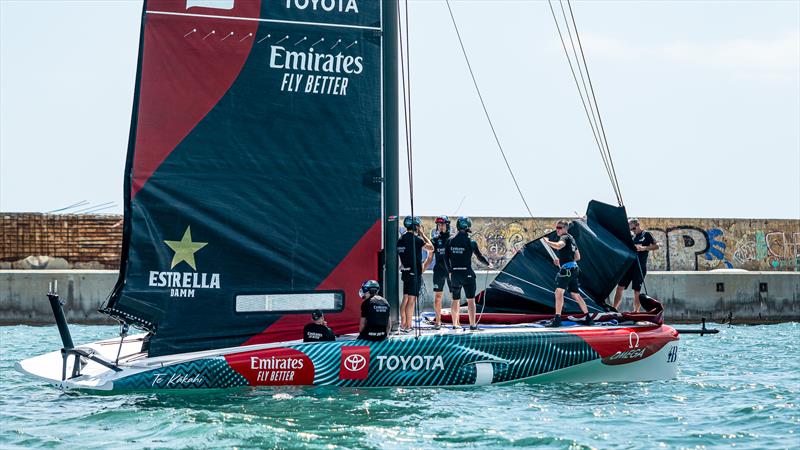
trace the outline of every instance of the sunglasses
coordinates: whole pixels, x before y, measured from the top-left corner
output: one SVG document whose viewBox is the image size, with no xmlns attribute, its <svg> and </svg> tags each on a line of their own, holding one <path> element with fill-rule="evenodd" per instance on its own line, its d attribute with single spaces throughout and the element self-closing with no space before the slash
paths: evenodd
<svg viewBox="0 0 800 450">
<path fill-rule="evenodd" d="M 557 226 L 556 229 L 562 229 L 565 227 L 561 226 Z"/>
</svg>

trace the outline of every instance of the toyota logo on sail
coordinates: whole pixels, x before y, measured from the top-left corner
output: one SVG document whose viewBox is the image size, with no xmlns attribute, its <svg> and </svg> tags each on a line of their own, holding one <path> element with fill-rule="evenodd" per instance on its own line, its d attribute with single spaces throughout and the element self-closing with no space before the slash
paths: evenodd
<svg viewBox="0 0 800 450">
<path fill-rule="evenodd" d="M 347 356 L 343 362 L 345 369 L 351 372 L 357 372 L 362 370 L 366 366 L 367 362 L 365 357 L 359 354 L 352 354 Z"/>
</svg>

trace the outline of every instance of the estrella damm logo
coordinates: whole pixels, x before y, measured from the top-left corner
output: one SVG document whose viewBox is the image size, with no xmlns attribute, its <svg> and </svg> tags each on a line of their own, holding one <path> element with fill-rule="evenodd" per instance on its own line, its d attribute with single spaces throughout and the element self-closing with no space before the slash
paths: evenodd
<svg viewBox="0 0 800 450">
<path fill-rule="evenodd" d="M 170 297 L 194 298 L 197 289 L 220 289 L 220 275 L 216 273 L 209 273 L 197 272 L 195 254 L 207 246 L 208 242 L 193 241 L 190 226 L 187 226 L 181 240 L 164 240 L 164 244 L 172 250 L 173 254 L 170 266 L 170 271 L 149 271 L 149 287 L 163 287 L 170 289 Z M 177 267 L 184 269 L 187 265 L 193 272 L 183 272 L 171 271 Z"/>
</svg>

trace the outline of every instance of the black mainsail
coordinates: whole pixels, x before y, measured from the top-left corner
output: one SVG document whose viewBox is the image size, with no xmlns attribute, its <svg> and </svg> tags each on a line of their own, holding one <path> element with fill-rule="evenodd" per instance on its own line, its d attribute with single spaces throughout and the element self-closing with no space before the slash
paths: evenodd
<svg viewBox="0 0 800 450">
<path fill-rule="evenodd" d="M 117 319 L 152 332 L 150 356 L 298 338 L 311 309 L 326 309 L 328 321 L 337 333 L 356 332 L 359 318 L 357 288 L 364 279 L 378 278 L 382 231 L 382 20 L 382 2 L 362 0 L 299 1 L 289 0 L 149 0 L 144 3 L 139 59 L 125 179 L 125 223 L 120 278 L 103 311 Z"/>
<path fill-rule="evenodd" d="M 635 260 L 634 246 L 628 229 L 625 208 L 609 205 L 596 201 L 590 201 L 585 219 L 572 221 L 568 232 L 574 236 L 581 254 L 580 273 L 581 294 L 591 312 L 605 311 L 601 305 L 615 288 L 617 283 Z M 555 280 L 558 269 L 553 262 L 552 257 L 538 238 L 524 246 L 507 264 L 481 296 L 480 302 L 485 304 L 482 311 L 489 313 L 553 313 Z M 577 303 L 567 299 L 564 305 L 563 313 L 581 313 Z M 546 236 L 551 240 L 557 240 L 554 231 Z"/>
</svg>

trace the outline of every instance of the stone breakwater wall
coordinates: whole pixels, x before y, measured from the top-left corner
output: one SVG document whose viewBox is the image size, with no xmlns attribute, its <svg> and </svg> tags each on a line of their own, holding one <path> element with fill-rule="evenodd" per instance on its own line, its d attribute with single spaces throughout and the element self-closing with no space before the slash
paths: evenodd
<svg viewBox="0 0 800 450">
<path fill-rule="evenodd" d="M 660 250 L 651 252 L 647 269 L 658 271 L 705 271 L 717 269 L 741 269 L 757 271 L 800 271 L 800 220 L 770 219 L 639 218 L 643 227 L 651 232 L 661 246 Z M 533 239 L 553 230 L 556 218 L 496 218 L 474 217 L 473 222 L 473 236 L 488 259 L 497 267 L 503 267 L 517 250 Z M 433 218 L 427 217 L 422 219 L 428 233 L 434 227 Z"/>
<path fill-rule="evenodd" d="M 647 275 L 647 285 L 649 293 L 663 302 L 666 309 L 665 317 L 668 323 L 698 323 L 702 317 L 719 323 L 732 315 L 734 323 L 768 323 L 788 321 L 800 321 L 800 272 L 756 272 L 719 270 L 700 272 L 694 271 L 652 272 Z M 112 289 L 117 279 L 117 272 L 112 270 L 0 270 L 0 324 L 54 324 L 53 316 L 45 294 L 51 280 L 58 280 L 59 293 L 66 302 L 64 308 L 69 323 L 100 324 L 114 324 L 111 320 L 97 311 Z M 420 304 L 424 311 L 432 311 L 432 274 L 427 271 Z M 478 289 L 482 290 L 496 277 L 497 271 L 478 271 L 477 278 Z M 623 298 L 623 309 L 630 309 L 632 302 L 629 289 Z M 446 292 L 444 305 L 449 308 L 451 301 L 450 294 Z M 352 295 L 345 301 L 361 301 Z"/>
<path fill-rule="evenodd" d="M 640 218 L 643 226 L 652 232 L 661 245 L 661 249 L 651 253 L 649 269 L 663 271 L 703 271 L 726 268 L 766 271 L 800 271 L 800 220 L 760 219 Z M 16 213 L 0 213 L 0 269 L 118 269 L 122 237 L 122 215 L 59 215 Z M 503 218 L 473 217 L 473 235 L 490 261 L 500 268 L 527 242 L 551 230 L 556 218 Z M 428 232 L 433 228 L 433 217 L 426 217 L 422 219 Z"/>
<path fill-rule="evenodd" d="M 118 269 L 119 265 L 122 239 L 122 215 L 96 215 L 21 213 L 0 213 L 0 269 Z"/>
</svg>

